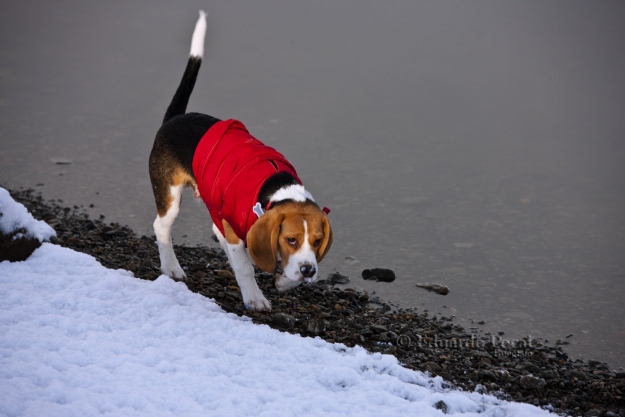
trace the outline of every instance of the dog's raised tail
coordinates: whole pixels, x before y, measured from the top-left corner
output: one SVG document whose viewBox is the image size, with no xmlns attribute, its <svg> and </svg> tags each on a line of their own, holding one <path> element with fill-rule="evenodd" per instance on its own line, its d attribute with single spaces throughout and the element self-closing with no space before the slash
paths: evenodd
<svg viewBox="0 0 625 417">
<path fill-rule="evenodd" d="M 189 99 L 193 90 L 201 64 L 204 50 L 204 43 L 207 24 L 206 21 L 206 13 L 200 9 L 198 19 L 193 33 L 190 54 L 188 62 L 180 84 L 166 112 L 163 120 L 163 124 L 176 116 L 185 114 Z"/>
</svg>

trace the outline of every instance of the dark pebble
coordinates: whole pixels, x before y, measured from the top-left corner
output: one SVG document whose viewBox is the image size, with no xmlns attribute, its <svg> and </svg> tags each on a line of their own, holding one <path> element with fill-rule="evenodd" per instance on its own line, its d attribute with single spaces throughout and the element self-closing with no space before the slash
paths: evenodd
<svg viewBox="0 0 625 417">
<path fill-rule="evenodd" d="M 441 372 L 442 368 L 437 363 L 433 362 L 427 362 L 422 365 L 423 369 L 430 372 L 433 376 Z"/>
<path fill-rule="evenodd" d="M 558 372 L 555 370 L 544 370 L 546 371 L 542 371 L 537 375 L 546 380 L 550 380 L 557 379 L 559 376 Z"/>
<path fill-rule="evenodd" d="M 569 378 L 586 379 L 587 375 L 582 371 L 576 370 L 572 370 L 568 372 L 567 375 Z"/>
<path fill-rule="evenodd" d="M 295 326 L 296 321 L 294 317 L 288 314 L 284 313 L 275 313 L 272 317 L 272 322 L 277 326 L 282 328 L 287 329 L 291 328 Z"/>
<path fill-rule="evenodd" d="M 443 401 L 441 400 L 434 404 L 434 406 L 435 408 L 442 411 L 445 414 L 447 414 L 448 407 L 446 403 Z"/>
<path fill-rule="evenodd" d="M 417 283 L 416 286 L 441 295 L 446 295 L 450 292 L 449 288 L 445 286 L 440 284 L 430 283 Z"/>
<path fill-rule="evenodd" d="M 335 273 L 330 274 L 327 279 L 328 280 L 330 284 L 334 285 L 339 284 L 346 284 L 350 282 L 350 280 L 348 277 L 337 272 L 333 272 Z"/>
<path fill-rule="evenodd" d="M 483 371 L 479 371 L 478 378 L 485 381 L 496 381 L 497 379 L 496 375 L 491 371 L 489 370 L 481 370 Z"/>
<path fill-rule="evenodd" d="M 388 269 L 378 268 L 372 269 L 366 269 L 362 271 L 362 275 L 363 279 L 368 280 L 375 280 L 379 282 L 393 282 L 396 278 L 395 274 L 392 270 Z"/>
<path fill-rule="evenodd" d="M 526 375 L 520 377 L 520 383 L 522 387 L 528 390 L 537 390 L 543 388 L 546 384 L 545 380 L 541 378 L 534 377 L 532 376 Z"/>
<path fill-rule="evenodd" d="M 311 334 L 315 336 L 323 335 L 325 332 L 326 328 L 326 324 L 324 319 L 323 318 L 319 318 L 317 319 L 312 319 L 307 322 L 306 326 L 306 330 Z"/>
<path fill-rule="evenodd" d="M 359 333 L 363 336 L 366 337 L 372 336 L 375 333 L 368 327 L 364 329 Z"/>
<path fill-rule="evenodd" d="M 386 326 L 380 325 L 372 325 L 368 327 L 374 332 L 372 333 L 379 334 L 385 332 L 388 330 Z"/>
<path fill-rule="evenodd" d="M 11 232 L 12 233 L 6 234 L 0 232 L 0 262 L 4 261 L 15 262 L 26 260 L 42 243 L 36 238 L 30 238 L 23 235 L 27 231 L 24 229 L 19 229 Z M 22 236 L 16 238 L 18 235 L 22 235 Z"/>
<path fill-rule="evenodd" d="M 521 364 L 521 369 L 525 370 L 535 375 L 538 375 L 541 371 L 539 367 L 530 362 L 525 362 Z"/>
</svg>

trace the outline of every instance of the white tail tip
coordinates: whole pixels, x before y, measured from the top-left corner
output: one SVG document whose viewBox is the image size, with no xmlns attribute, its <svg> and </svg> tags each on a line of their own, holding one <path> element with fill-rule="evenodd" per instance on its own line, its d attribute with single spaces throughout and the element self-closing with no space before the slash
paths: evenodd
<svg viewBox="0 0 625 417">
<path fill-rule="evenodd" d="M 200 9 L 199 13 L 199 17 L 194 30 L 192 38 L 191 48 L 190 55 L 194 57 L 202 58 L 204 50 L 204 42 L 207 24 L 206 19 L 207 13 Z"/>
</svg>

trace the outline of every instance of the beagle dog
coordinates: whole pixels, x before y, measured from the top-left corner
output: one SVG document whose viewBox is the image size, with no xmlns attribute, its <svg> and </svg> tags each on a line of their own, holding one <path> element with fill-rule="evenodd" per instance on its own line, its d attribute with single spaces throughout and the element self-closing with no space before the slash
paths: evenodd
<svg viewBox="0 0 625 417">
<path fill-rule="evenodd" d="M 186 113 L 186 108 L 202 61 L 206 28 L 206 14 L 202 10 L 193 32 L 190 56 L 180 84 L 168 108 L 154 142 L 149 161 L 149 172 L 158 214 L 153 224 L 158 246 L 162 272 L 174 279 L 186 279 L 185 275 L 174 253 L 171 236 L 171 228 L 178 213 L 183 188 L 189 186 L 193 188 L 195 196 L 205 202 L 213 222 L 213 230 L 226 254 L 236 277 L 246 308 L 253 311 L 271 311 L 271 305 L 259 288 L 255 280 L 253 264 L 274 275 L 281 260 L 283 273 L 275 278 L 275 286 L 280 292 L 292 289 L 304 281 L 313 282 L 318 278 L 318 264 L 328 252 L 332 242 L 332 230 L 327 217 L 329 210 L 320 208 L 302 184 L 294 168 L 283 155 L 254 138 L 240 121 L 234 120 L 221 120 L 201 113 Z"/>
</svg>

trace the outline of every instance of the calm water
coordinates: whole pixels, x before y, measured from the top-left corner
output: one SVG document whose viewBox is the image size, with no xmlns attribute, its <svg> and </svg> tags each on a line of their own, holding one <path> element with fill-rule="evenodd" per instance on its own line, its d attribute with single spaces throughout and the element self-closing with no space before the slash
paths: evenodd
<svg viewBox="0 0 625 417">
<path fill-rule="evenodd" d="M 184 69 L 198 8 L 210 11 L 205 61 L 189 109 L 242 120 L 254 135 L 287 155 L 317 200 L 330 208 L 336 242 L 322 266 L 351 276 L 353 286 L 370 290 L 397 304 L 455 317 L 460 325 L 485 320 L 484 330 L 503 331 L 509 339 L 530 335 L 555 341 L 573 333 L 568 348 L 572 355 L 608 361 L 615 367 L 625 366 L 625 53 L 625 2 L 591 2 L 405 1 L 389 2 L 341 1 L 290 2 L 100 1 L 0 1 L 0 183 L 12 187 L 36 187 L 47 198 L 60 198 L 68 205 L 96 205 L 90 212 L 130 226 L 141 233 L 151 233 L 154 209 L 147 172 L 147 159 L 156 130 Z M 212 244 L 208 212 L 194 203 L 188 191 L 175 231 L 175 242 Z M 391 267 L 399 277 L 393 284 L 369 283 L 359 278 L 362 268 Z M 436 282 L 449 286 L 451 293 L 445 298 L 414 287 L 416 282 Z M 71 165 L 55 165 L 49 158 L 68 158 Z M 344 261 L 349 255 L 360 263 Z"/>
</svg>

